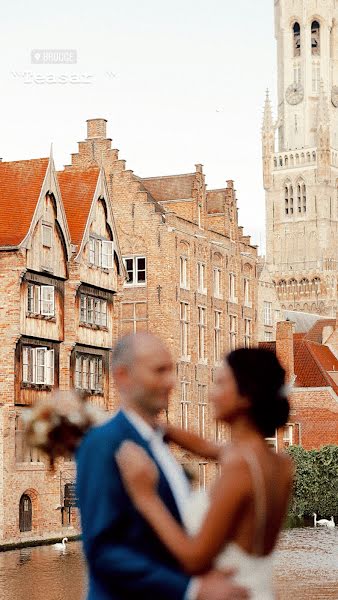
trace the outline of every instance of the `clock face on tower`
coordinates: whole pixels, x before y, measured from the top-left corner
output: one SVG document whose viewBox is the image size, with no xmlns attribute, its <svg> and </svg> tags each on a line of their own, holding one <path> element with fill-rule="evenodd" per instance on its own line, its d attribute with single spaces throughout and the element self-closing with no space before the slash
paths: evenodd
<svg viewBox="0 0 338 600">
<path fill-rule="evenodd" d="M 338 107 L 338 86 L 334 86 L 332 87 L 331 96 L 331 101 L 333 105 L 333 106 Z"/>
<path fill-rule="evenodd" d="M 292 105 L 294 105 L 298 104 L 303 101 L 304 95 L 304 91 L 303 86 L 299 83 L 294 83 L 290 85 L 289 85 L 287 89 L 285 94 L 287 102 Z"/>
</svg>

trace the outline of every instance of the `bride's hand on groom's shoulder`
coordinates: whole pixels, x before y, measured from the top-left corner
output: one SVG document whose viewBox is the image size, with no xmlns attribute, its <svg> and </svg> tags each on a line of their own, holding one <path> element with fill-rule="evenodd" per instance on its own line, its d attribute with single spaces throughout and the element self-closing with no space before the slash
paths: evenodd
<svg viewBox="0 0 338 600">
<path fill-rule="evenodd" d="M 144 501 L 150 497 L 155 495 L 158 482 L 159 474 L 155 464 L 143 448 L 130 440 L 126 440 L 120 446 L 115 456 L 125 488 L 136 506 L 138 506 Z"/>
</svg>

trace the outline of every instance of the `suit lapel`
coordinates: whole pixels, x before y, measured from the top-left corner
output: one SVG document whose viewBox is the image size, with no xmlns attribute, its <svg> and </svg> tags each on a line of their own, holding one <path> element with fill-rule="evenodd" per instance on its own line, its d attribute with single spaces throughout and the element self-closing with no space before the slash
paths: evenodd
<svg viewBox="0 0 338 600">
<path fill-rule="evenodd" d="M 160 476 L 159 480 L 158 491 L 161 498 L 178 522 L 182 523 L 181 516 L 171 489 L 163 471 L 152 451 L 149 443 L 139 433 L 133 425 L 121 411 L 115 416 L 115 422 L 120 427 L 121 435 L 121 442 L 127 439 L 130 439 L 143 448 L 150 456 L 155 463 L 159 471 Z"/>
</svg>

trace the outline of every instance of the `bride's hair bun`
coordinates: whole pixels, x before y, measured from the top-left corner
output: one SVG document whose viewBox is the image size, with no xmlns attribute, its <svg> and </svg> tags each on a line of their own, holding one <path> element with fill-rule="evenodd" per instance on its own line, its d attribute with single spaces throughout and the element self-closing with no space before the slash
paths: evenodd
<svg viewBox="0 0 338 600">
<path fill-rule="evenodd" d="M 226 359 L 233 372 L 240 394 L 248 399 L 251 404 L 249 414 L 254 424 L 265 437 L 274 436 L 276 429 L 286 424 L 289 416 L 290 407 L 287 395 L 288 391 L 285 382 L 285 372 L 274 352 L 261 348 L 241 348 L 230 353 Z"/>
</svg>

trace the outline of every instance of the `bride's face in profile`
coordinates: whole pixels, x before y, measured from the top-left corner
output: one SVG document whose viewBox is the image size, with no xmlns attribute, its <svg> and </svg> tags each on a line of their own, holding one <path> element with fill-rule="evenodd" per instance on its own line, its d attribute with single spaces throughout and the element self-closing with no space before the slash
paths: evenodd
<svg viewBox="0 0 338 600">
<path fill-rule="evenodd" d="M 236 380 L 230 367 L 226 362 L 217 371 L 212 389 L 210 395 L 210 399 L 214 407 L 214 415 L 215 419 L 219 419 L 231 423 L 239 416 L 248 411 L 248 401 L 239 394 Z"/>
</svg>

